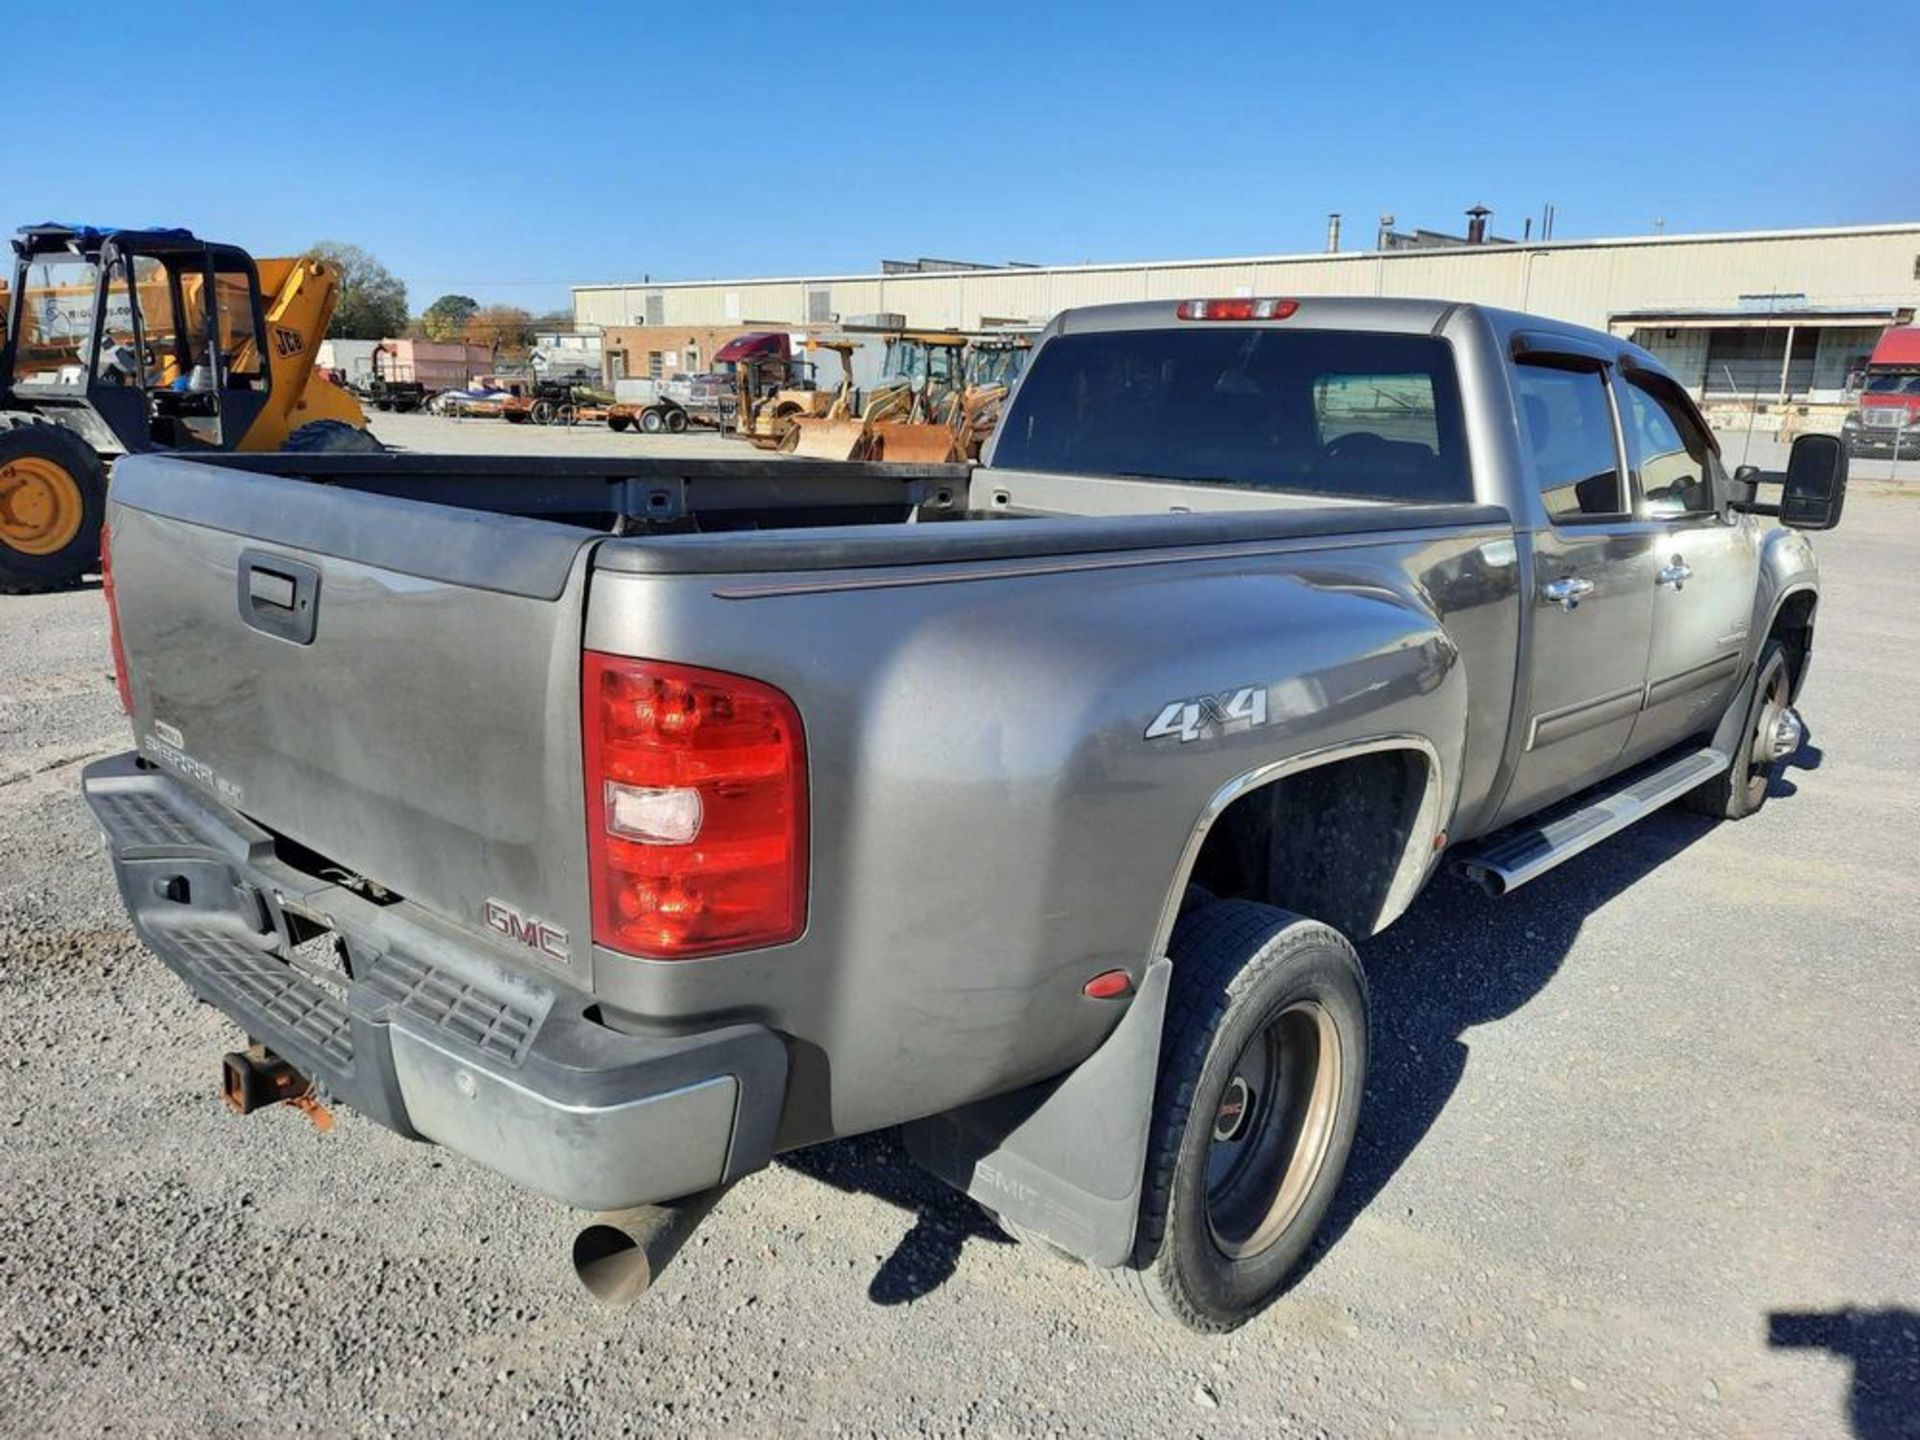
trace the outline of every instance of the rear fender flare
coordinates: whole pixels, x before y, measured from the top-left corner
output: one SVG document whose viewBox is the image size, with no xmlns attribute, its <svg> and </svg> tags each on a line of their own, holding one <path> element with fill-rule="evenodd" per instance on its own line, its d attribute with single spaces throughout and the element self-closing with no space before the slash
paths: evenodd
<svg viewBox="0 0 1920 1440">
<path fill-rule="evenodd" d="M 1332 744 L 1259 766 L 1218 789 L 1193 827 L 1137 993 L 1115 1029 L 1091 1055 L 1064 1075 L 904 1126 L 905 1147 L 919 1165 L 1004 1218 L 1091 1265 L 1110 1269 L 1126 1264 L 1133 1251 L 1172 962 L 1165 953 L 1189 875 L 1211 825 L 1236 799 L 1290 775 L 1361 755 L 1403 750 L 1422 756 L 1426 774 L 1419 808 L 1377 928 L 1397 917 L 1417 892 L 1431 864 L 1444 810 L 1444 780 L 1436 746 L 1422 735 L 1390 734 Z"/>
<path fill-rule="evenodd" d="M 1411 732 L 1387 734 L 1339 742 L 1263 764 L 1222 785 L 1208 801 L 1192 827 L 1164 901 L 1150 956 L 1165 956 L 1197 860 L 1213 826 L 1234 802 L 1261 788 L 1300 773 L 1360 756 L 1396 751 L 1418 753 L 1425 767 L 1422 797 L 1384 904 L 1372 925 L 1374 934 L 1402 915 L 1428 877 L 1446 814 L 1444 773 L 1436 745 L 1426 737 Z"/>
</svg>

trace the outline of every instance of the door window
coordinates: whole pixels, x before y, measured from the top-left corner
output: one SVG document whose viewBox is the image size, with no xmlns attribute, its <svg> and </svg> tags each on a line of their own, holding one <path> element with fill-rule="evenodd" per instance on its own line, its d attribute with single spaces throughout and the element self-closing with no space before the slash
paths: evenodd
<svg viewBox="0 0 1920 1440">
<path fill-rule="evenodd" d="M 78 254 L 52 254 L 37 258 L 25 267 L 14 375 L 16 384 L 78 390 L 85 388 L 87 352 L 92 340 L 99 272 L 95 263 Z"/>
<path fill-rule="evenodd" d="M 1571 369 L 1525 364 L 1514 367 L 1515 385 L 1521 411 L 1521 428 L 1543 504 L 1551 523 L 1558 525 L 1624 517 L 1629 513 L 1604 375 L 1599 369 Z"/>
<path fill-rule="evenodd" d="M 228 388 L 265 388 L 265 370 L 263 351 L 255 321 L 252 279 L 246 272 L 222 269 L 215 274 L 216 311 L 224 377 Z"/>
<path fill-rule="evenodd" d="M 1717 461 L 1707 434 L 1672 396 L 1661 393 L 1664 388 L 1658 380 L 1627 374 L 1621 387 L 1622 419 L 1630 460 L 1636 474 L 1644 515 L 1655 518 L 1716 513 L 1714 480 Z"/>
</svg>

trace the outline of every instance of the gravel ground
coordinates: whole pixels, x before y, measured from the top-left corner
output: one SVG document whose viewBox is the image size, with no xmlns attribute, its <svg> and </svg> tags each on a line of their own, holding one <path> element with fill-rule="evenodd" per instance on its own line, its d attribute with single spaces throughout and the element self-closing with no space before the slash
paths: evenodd
<svg viewBox="0 0 1920 1440">
<path fill-rule="evenodd" d="M 1285 1301 L 1235 1336 L 1205 1339 L 1155 1327 L 1094 1276 L 1003 1242 L 979 1210 L 908 1169 L 884 1134 L 804 1153 L 739 1186 L 639 1307 L 596 1310 L 565 1271 L 570 1216 L 454 1158 L 346 1116 L 325 1136 L 290 1109 L 234 1118 L 216 1100 L 216 1064 L 238 1033 L 187 994 L 130 936 L 77 787 L 80 760 L 124 746 L 98 590 L 0 601 L 0 1340 L 0 1433 L 461 1432 L 1232 1435 L 1911 1435 L 1920 1409 L 1920 981 L 1920 814 L 1912 779 L 1920 759 L 1920 493 L 1860 486 L 1843 530 L 1818 540 L 1830 577 L 1806 708 L 1812 740 L 1762 816 L 1732 826 L 1669 811 L 1500 902 L 1443 878 L 1390 933 L 1362 947 L 1374 978 L 1378 1031 L 1369 1109 L 1329 1242 Z M 469 422 L 476 444 L 499 449 L 508 427 Z M 390 439 L 447 427 L 391 421 Z"/>
</svg>

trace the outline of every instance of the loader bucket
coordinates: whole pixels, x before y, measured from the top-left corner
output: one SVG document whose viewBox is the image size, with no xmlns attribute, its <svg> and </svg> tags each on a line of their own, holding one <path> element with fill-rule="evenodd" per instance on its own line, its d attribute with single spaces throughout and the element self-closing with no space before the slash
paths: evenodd
<svg viewBox="0 0 1920 1440">
<path fill-rule="evenodd" d="M 795 421 L 783 439 L 780 447 L 782 451 L 804 457 L 843 460 L 860 457 L 865 447 L 866 427 L 863 421 L 856 419 L 801 418 Z"/>
<path fill-rule="evenodd" d="M 946 463 L 960 460 L 956 437 L 946 425 L 920 423 L 887 425 L 875 427 L 872 459 L 898 463 Z"/>
</svg>

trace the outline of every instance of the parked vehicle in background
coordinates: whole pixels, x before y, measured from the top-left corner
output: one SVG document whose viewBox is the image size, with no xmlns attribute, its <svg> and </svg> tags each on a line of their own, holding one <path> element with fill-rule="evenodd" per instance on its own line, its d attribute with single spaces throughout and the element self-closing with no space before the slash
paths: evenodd
<svg viewBox="0 0 1920 1440">
<path fill-rule="evenodd" d="M 410 413 L 425 408 L 433 397 L 424 385 L 417 381 L 407 380 L 391 380 L 377 373 L 368 378 L 362 385 L 354 387 L 354 392 L 364 406 L 382 412 Z"/>
<path fill-rule="evenodd" d="M 557 425 L 568 426 L 580 423 L 596 423 L 605 419 L 616 402 L 610 393 L 580 382 L 541 380 L 534 383 L 522 393 L 511 396 L 500 403 L 500 416 L 513 424 Z"/>
<path fill-rule="evenodd" d="M 1752 816 L 1803 733 L 1793 706 L 1812 659 L 1819 579 L 1806 535 L 1840 518 L 1847 456 L 1836 436 L 1800 436 L 1776 503 L 1726 472 L 1696 405 L 1651 355 L 1617 338 L 1525 315 L 1431 301 L 1237 298 L 1068 310 L 1046 327 L 979 468 L 806 462 L 417 457 L 136 457 L 123 464 L 110 506 L 116 668 L 137 748 L 87 767 L 84 784 L 139 936 L 250 1040 L 223 1062 L 233 1104 L 342 1103 L 590 1212 L 573 1258 L 594 1293 L 624 1299 L 643 1291 L 726 1188 L 785 1150 L 901 1124 L 913 1158 L 993 1211 L 1010 1235 L 1103 1269 L 1157 1313 L 1202 1330 L 1237 1326 L 1279 1293 L 1327 1213 L 1353 1140 L 1369 1065 L 1369 996 L 1355 942 L 1393 923 L 1448 856 L 1495 893 L 1521 885 L 1676 798 L 1717 818 Z"/>
<path fill-rule="evenodd" d="M 1843 434 L 1851 453 L 1858 455 L 1901 457 L 1920 456 L 1920 326 L 1891 327 L 1881 335 L 1870 357 L 1857 411 L 1844 422 Z"/>
<path fill-rule="evenodd" d="M 689 428 L 692 418 L 686 407 L 678 401 L 664 394 L 651 402 L 616 402 L 605 409 L 605 419 L 609 428 L 618 433 L 632 429 L 645 434 L 682 433 Z"/>
<path fill-rule="evenodd" d="M 1030 336 L 978 337 L 970 342 L 965 356 L 964 389 L 959 402 L 957 436 L 959 448 L 966 459 L 978 459 L 996 427 L 1007 397 L 1029 358 L 1032 345 Z"/>
</svg>

